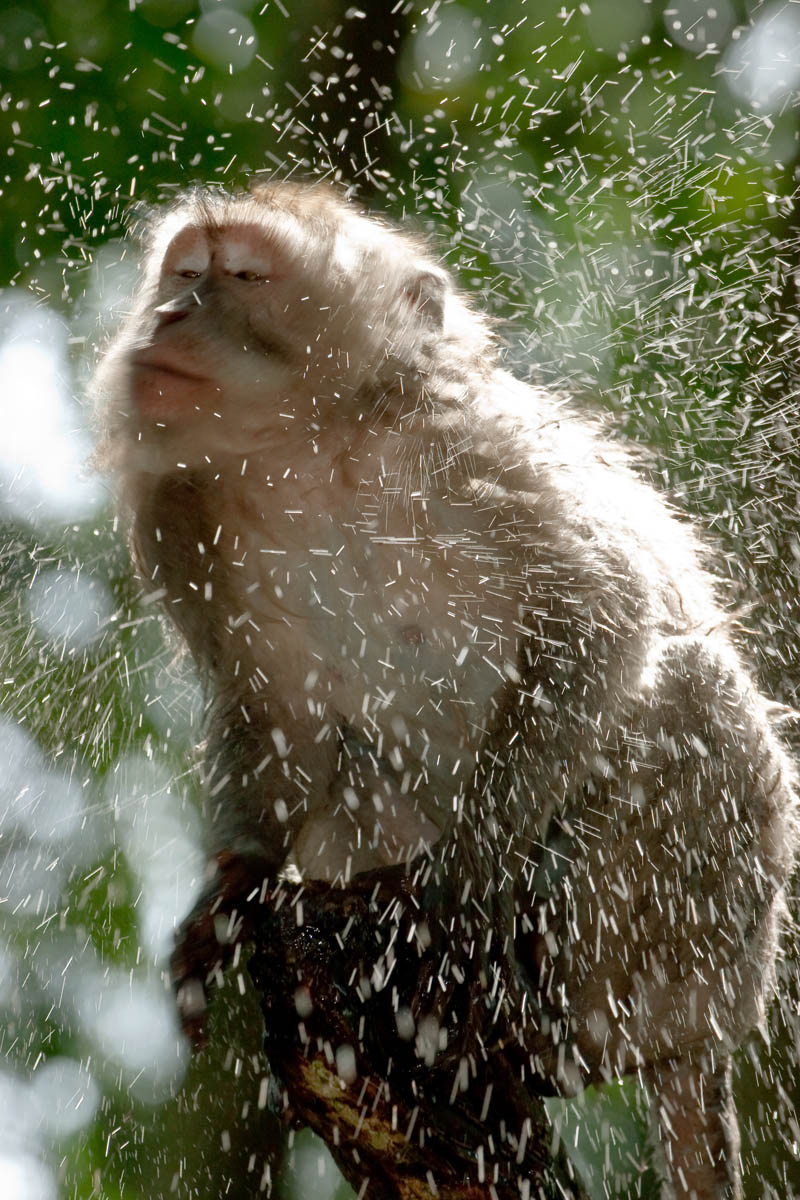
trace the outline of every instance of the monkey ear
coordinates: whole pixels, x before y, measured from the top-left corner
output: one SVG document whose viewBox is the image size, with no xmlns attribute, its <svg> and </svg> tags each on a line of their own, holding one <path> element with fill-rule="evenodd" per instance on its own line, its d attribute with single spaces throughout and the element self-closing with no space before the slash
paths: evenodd
<svg viewBox="0 0 800 1200">
<path fill-rule="evenodd" d="M 404 292 L 411 304 L 428 323 L 437 330 L 443 329 L 446 296 L 450 286 L 448 276 L 443 272 L 426 268 L 406 282 Z"/>
</svg>

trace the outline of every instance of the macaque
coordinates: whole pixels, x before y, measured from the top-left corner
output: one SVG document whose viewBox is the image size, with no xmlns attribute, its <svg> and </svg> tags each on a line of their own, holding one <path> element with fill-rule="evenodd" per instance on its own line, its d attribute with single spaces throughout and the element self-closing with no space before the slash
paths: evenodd
<svg viewBox="0 0 800 1200">
<path fill-rule="evenodd" d="M 707 1200 L 741 1196 L 737 1124 L 730 1097 L 731 1052 L 764 1016 L 797 836 L 793 769 L 773 731 L 773 712 L 739 658 L 692 531 L 564 397 L 519 381 L 503 370 L 496 338 L 422 242 L 367 214 L 320 185 L 258 184 L 248 195 L 192 190 L 156 219 L 149 235 L 140 290 L 96 374 L 107 423 L 106 451 L 130 519 L 137 566 L 208 679 L 212 703 L 206 763 L 212 884 L 180 934 L 177 962 L 195 964 L 182 980 L 185 1017 L 202 990 L 202 951 L 192 950 L 230 878 L 273 882 L 285 871 L 341 885 L 360 872 L 428 858 L 432 866 L 431 904 L 448 905 L 452 920 L 499 923 L 533 1010 L 553 1033 L 540 1070 L 563 1092 L 636 1070 L 655 1093 L 669 1195 Z"/>
</svg>

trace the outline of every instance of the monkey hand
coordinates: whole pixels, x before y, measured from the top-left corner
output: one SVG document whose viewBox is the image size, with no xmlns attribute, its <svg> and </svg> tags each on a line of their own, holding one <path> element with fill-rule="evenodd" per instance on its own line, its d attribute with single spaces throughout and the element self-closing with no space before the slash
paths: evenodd
<svg viewBox="0 0 800 1200">
<path fill-rule="evenodd" d="M 273 874 L 261 856 L 222 850 L 209 859 L 210 879 L 178 931 L 170 962 L 170 977 L 175 990 L 182 1029 L 196 1051 L 204 1046 L 208 984 L 220 976 L 240 945 L 247 940 L 258 910 L 267 898 L 268 877 Z"/>
</svg>

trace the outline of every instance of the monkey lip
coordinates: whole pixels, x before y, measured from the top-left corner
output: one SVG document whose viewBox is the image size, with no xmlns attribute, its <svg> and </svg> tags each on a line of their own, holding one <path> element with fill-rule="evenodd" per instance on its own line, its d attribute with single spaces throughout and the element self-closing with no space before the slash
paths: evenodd
<svg viewBox="0 0 800 1200">
<path fill-rule="evenodd" d="M 208 378 L 155 354 L 151 351 L 144 351 L 132 356 L 133 377 L 132 382 L 132 393 L 136 408 L 141 416 L 158 419 L 184 412 L 195 404 L 198 390 L 208 386 Z"/>
<path fill-rule="evenodd" d="M 133 356 L 132 362 L 136 370 L 144 370 L 156 372 L 160 374 L 173 376 L 177 378 L 198 381 L 202 381 L 205 377 L 197 373 L 188 370 L 171 362 L 160 361 L 155 357 L 151 357 L 147 351 Z"/>
</svg>

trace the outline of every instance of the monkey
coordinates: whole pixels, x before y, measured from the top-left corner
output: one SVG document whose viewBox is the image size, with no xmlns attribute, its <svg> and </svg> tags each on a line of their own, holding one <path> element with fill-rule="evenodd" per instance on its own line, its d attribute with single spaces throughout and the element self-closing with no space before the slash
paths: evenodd
<svg viewBox="0 0 800 1200">
<path fill-rule="evenodd" d="M 709 1200 L 741 1197 L 737 1123 L 730 1092 L 732 1051 L 765 1016 L 798 836 L 795 769 L 776 732 L 776 710 L 745 667 L 695 529 L 648 484 L 627 452 L 563 395 L 508 374 L 497 335 L 424 242 L 319 183 L 257 183 L 241 195 L 196 187 L 157 214 L 148 230 L 139 291 L 97 367 L 94 388 L 105 415 L 104 456 L 118 482 L 138 569 L 209 681 L 211 705 L 206 759 L 210 886 L 178 935 L 182 1011 L 187 1027 L 202 1008 L 205 941 L 219 898 L 290 872 L 337 886 L 366 871 L 428 859 L 431 904 L 475 921 L 488 912 L 506 933 L 519 978 L 548 1037 L 540 1073 L 564 1094 L 636 1070 L 655 1093 L 667 1195 Z"/>
</svg>

